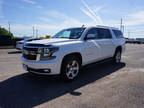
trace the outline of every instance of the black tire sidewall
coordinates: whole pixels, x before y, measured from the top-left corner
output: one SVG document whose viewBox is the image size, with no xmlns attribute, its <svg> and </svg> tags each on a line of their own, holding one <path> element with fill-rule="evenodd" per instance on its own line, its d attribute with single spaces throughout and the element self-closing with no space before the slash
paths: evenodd
<svg viewBox="0 0 144 108">
<path fill-rule="evenodd" d="M 121 56 L 121 52 L 118 48 L 115 52 L 113 59 L 113 63 L 116 64 L 120 63 L 120 62 L 116 62 L 116 57 L 118 52 L 120 52 L 120 56 Z M 119 60 L 121 61 L 121 59 Z"/>
<path fill-rule="evenodd" d="M 79 59 L 77 57 L 73 56 L 69 56 L 69 57 L 64 58 L 64 60 L 61 67 L 61 74 L 60 75 L 62 80 L 67 81 L 71 81 L 77 78 L 81 70 L 81 63 Z M 73 61 L 73 60 L 77 61 L 79 65 L 79 71 L 77 76 L 73 79 L 69 79 L 66 74 L 66 68 L 67 64 L 71 61 Z"/>
</svg>

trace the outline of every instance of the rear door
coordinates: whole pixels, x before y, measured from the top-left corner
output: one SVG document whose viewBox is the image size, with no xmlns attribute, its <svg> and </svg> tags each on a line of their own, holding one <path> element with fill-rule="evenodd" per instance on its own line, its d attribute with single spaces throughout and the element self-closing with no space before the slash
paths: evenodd
<svg viewBox="0 0 144 108">
<path fill-rule="evenodd" d="M 110 30 L 105 28 L 98 28 L 98 32 L 99 36 L 100 40 L 99 38 L 98 44 L 100 45 L 101 49 L 101 58 L 103 59 L 108 58 L 113 56 L 113 54 L 115 47 L 113 43 L 113 40 Z"/>
</svg>

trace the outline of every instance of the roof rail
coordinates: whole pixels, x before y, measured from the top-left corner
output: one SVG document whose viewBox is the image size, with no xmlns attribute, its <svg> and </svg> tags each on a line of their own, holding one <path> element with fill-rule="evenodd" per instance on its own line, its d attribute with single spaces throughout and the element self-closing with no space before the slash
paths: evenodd
<svg viewBox="0 0 144 108">
<path fill-rule="evenodd" d="M 107 26 L 99 25 L 96 26 L 100 27 L 104 27 L 108 28 L 119 29 L 119 28 Z"/>
<path fill-rule="evenodd" d="M 84 24 L 80 27 L 84 28 L 86 26 Z"/>
</svg>

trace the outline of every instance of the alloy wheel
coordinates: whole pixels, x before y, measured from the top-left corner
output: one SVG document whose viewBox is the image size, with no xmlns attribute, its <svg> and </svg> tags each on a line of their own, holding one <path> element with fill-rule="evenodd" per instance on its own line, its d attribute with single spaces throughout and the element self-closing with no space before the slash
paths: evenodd
<svg viewBox="0 0 144 108">
<path fill-rule="evenodd" d="M 66 67 L 66 75 L 69 79 L 73 79 L 78 75 L 79 71 L 79 63 L 75 60 L 73 60 L 69 62 Z"/>
</svg>

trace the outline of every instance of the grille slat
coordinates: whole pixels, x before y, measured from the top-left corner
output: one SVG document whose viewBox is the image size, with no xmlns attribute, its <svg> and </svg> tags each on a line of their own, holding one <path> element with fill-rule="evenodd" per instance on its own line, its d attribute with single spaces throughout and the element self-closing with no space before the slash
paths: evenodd
<svg viewBox="0 0 144 108">
<path fill-rule="evenodd" d="M 24 47 L 23 50 L 23 57 L 28 60 L 36 60 L 37 58 L 37 54 L 38 48 L 34 48 Z"/>
<path fill-rule="evenodd" d="M 29 51 L 36 51 L 37 53 L 38 48 L 33 48 L 25 47 L 22 49 Z"/>
<path fill-rule="evenodd" d="M 25 46 L 36 47 L 50 47 L 51 45 L 38 44 L 25 44 Z"/>
<path fill-rule="evenodd" d="M 36 57 L 36 55 L 32 55 L 28 54 L 28 55 L 25 54 L 23 55 L 25 59 L 30 60 L 36 60 L 37 55 Z"/>
</svg>

